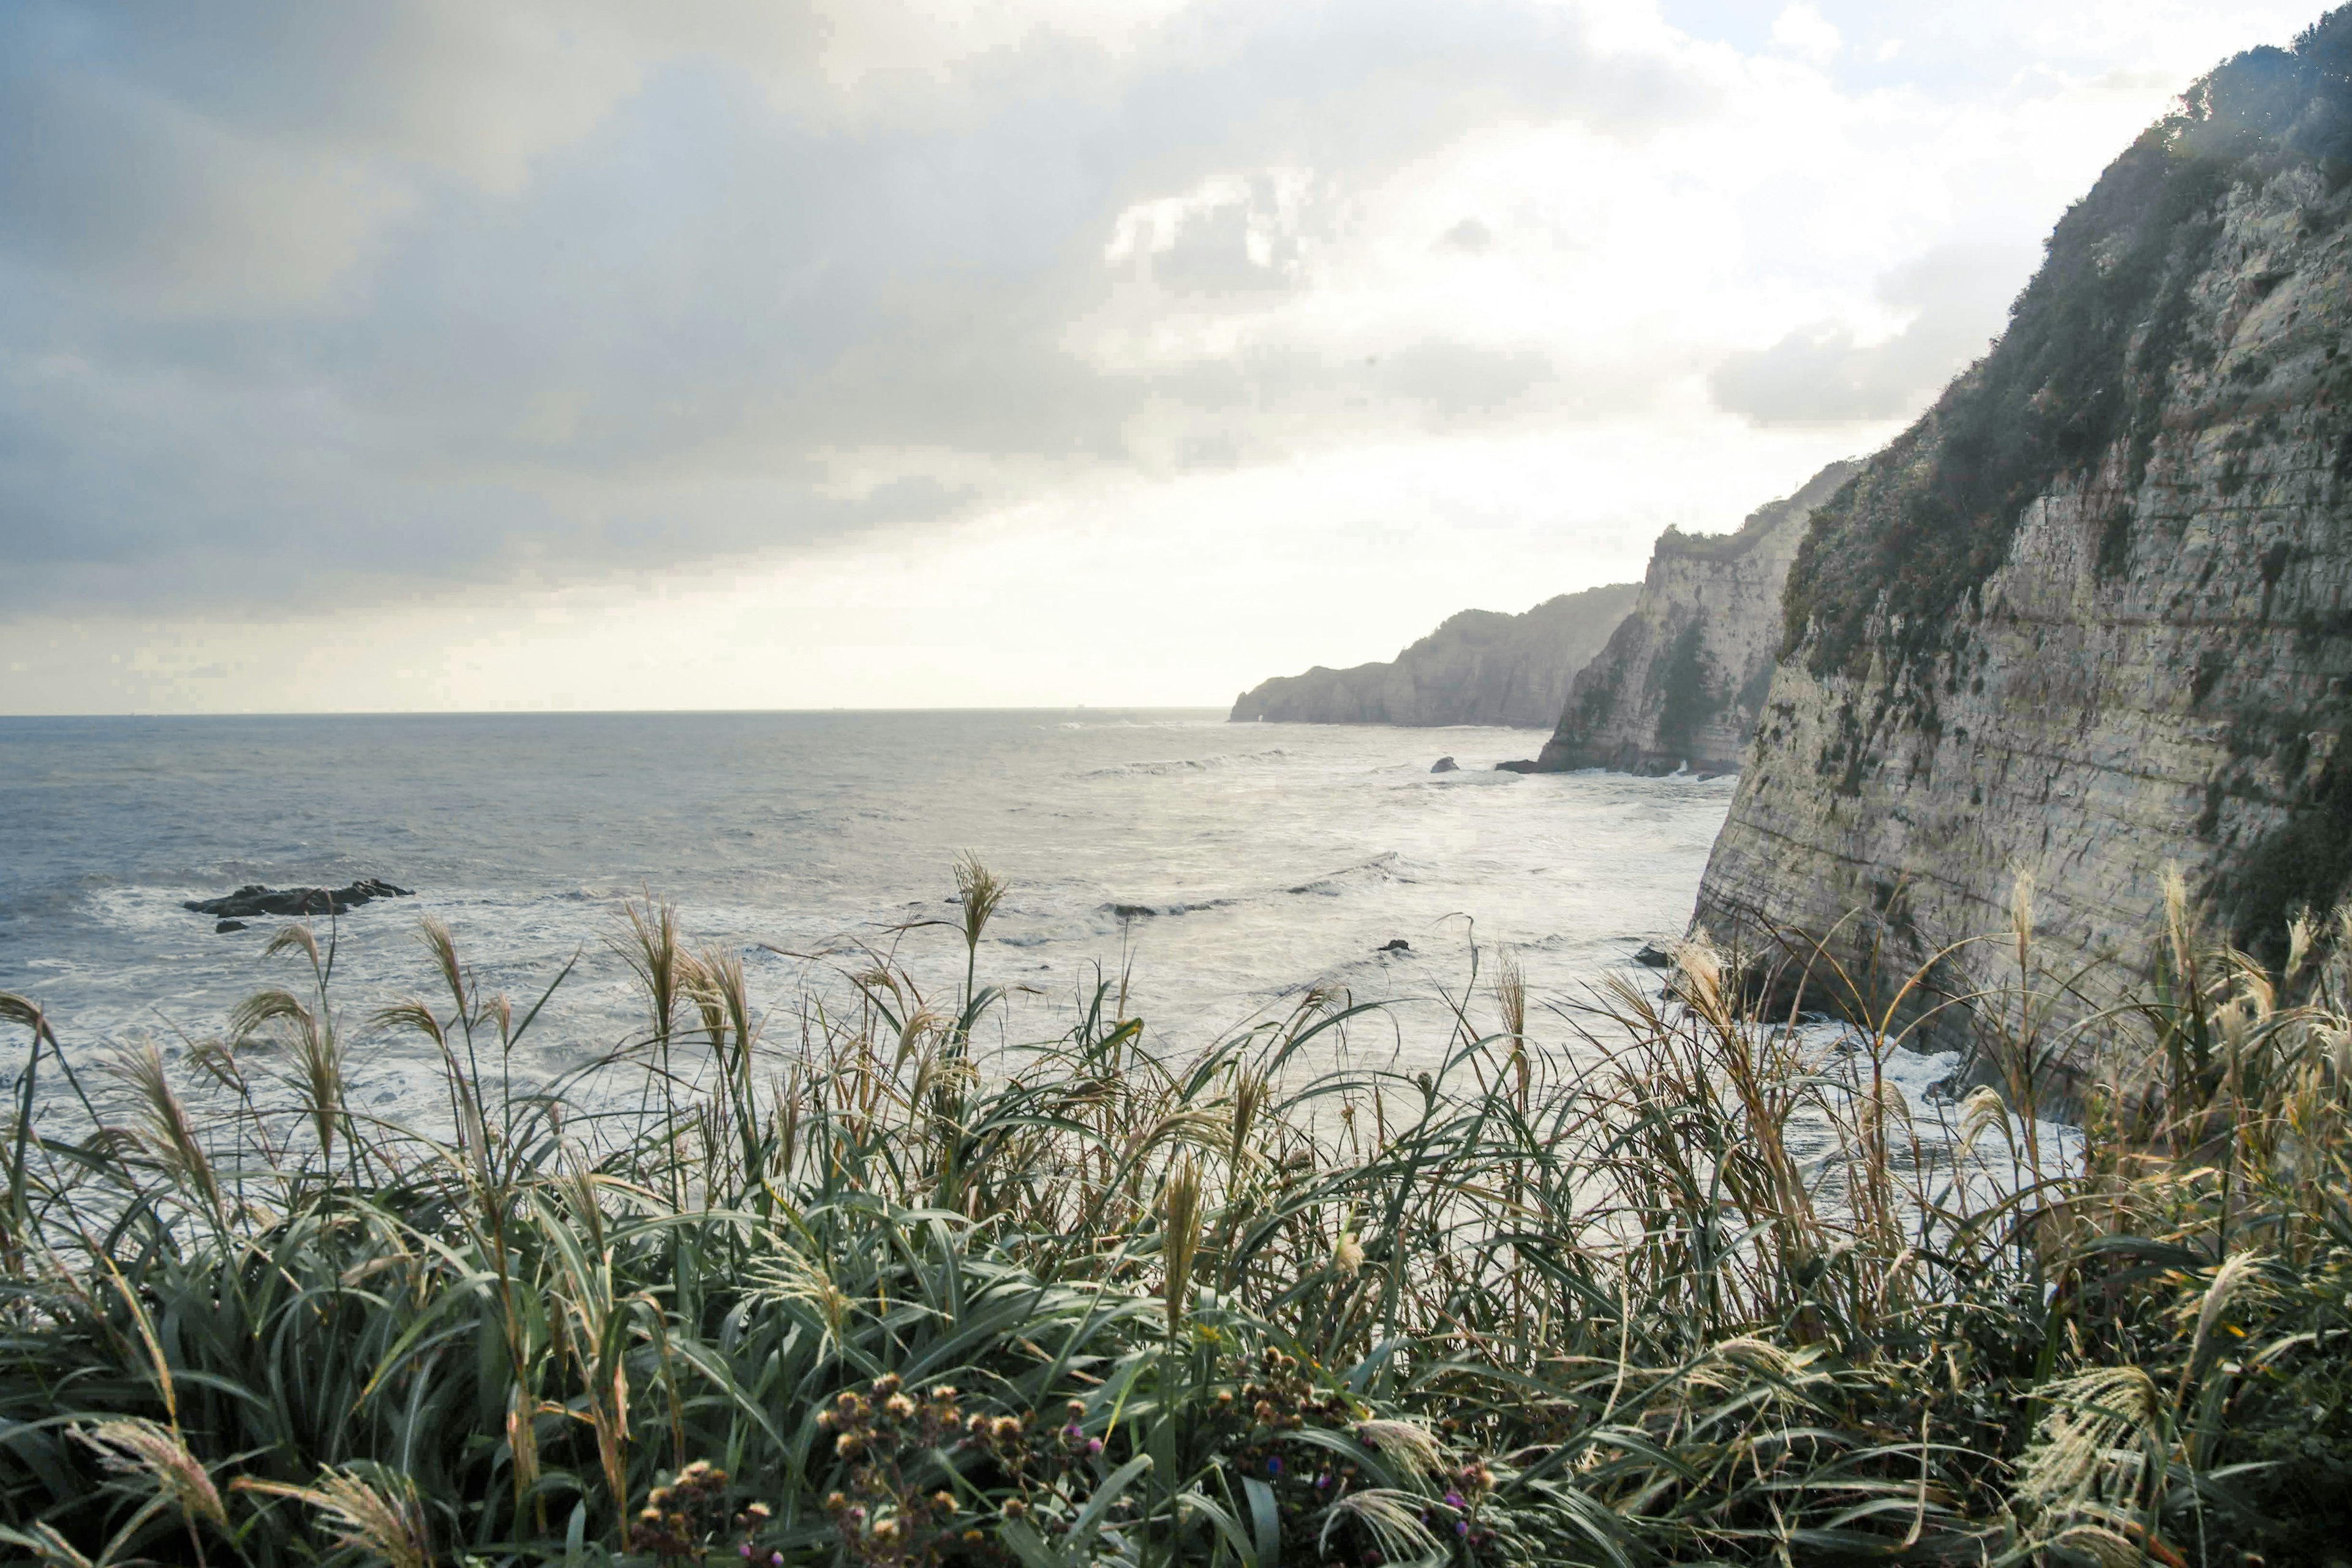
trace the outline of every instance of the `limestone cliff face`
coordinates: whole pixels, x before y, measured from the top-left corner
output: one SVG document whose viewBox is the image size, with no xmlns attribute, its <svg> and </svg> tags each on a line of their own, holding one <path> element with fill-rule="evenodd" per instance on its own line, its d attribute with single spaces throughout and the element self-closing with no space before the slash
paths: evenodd
<svg viewBox="0 0 2352 1568">
<path fill-rule="evenodd" d="M 1766 505 L 1730 535 L 1687 535 L 1672 529 L 1658 540 L 1635 605 L 1601 651 L 1576 676 L 1554 732 L 1530 770 L 1559 771 L 1595 767 L 1661 774 L 1686 765 L 1695 771 L 1729 772 L 1753 731 L 1781 637 L 1780 591 L 1813 510 L 1859 469 L 1859 464 L 1840 461 L 1822 470 L 1794 495 Z"/>
<path fill-rule="evenodd" d="M 2187 110 L 2146 133 L 2063 220 L 2001 342 L 1814 518 L 1787 583 L 1782 654 L 1700 896 L 1696 922 L 1722 938 L 1774 928 L 1820 935 L 1859 909 L 1831 945 L 1843 960 L 1906 973 L 1948 942 L 2010 930 L 2009 896 L 2018 870 L 2036 877 L 2037 950 L 2050 982 L 2081 976 L 2059 1019 L 2087 1019 L 2151 962 L 2168 862 L 2240 944 L 2275 957 L 2292 910 L 2343 897 L 2352 871 L 2352 7 L 2283 51 L 2240 56 L 2189 94 Z M 1963 993 L 2014 974 L 2011 949 L 1982 942 L 1945 961 L 1944 987 Z"/>
<path fill-rule="evenodd" d="M 1637 586 L 1624 583 L 1559 596 L 1517 616 L 1475 609 L 1457 614 L 1388 663 L 1372 663 L 1340 670 L 1318 667 L 1302 675 L 1271 679 L 1237 699 L 1231 720 L 1412 725 L 1482 724 L 1527 727 L 1549 726 L 1556 721 L 1570 679 L 1603 644 L 1633 601 Z"/>
</svg>

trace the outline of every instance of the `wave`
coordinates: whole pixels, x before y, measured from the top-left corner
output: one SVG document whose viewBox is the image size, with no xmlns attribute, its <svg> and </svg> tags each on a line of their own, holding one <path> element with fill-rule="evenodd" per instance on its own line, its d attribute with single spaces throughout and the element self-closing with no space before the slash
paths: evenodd
<svg viewBox="0 0 2352 1568">
<path fill-rule="evenodd" d="M 1307 883 L 1282 889 L 1286 895 L 1339 897 L 1363 884 L 1401 883 L 1411 884 L 1420 880 L 1405 869 L 1402 856 L 1394 851 L 1388 851 Z"/>
<path fill-rule="evenodd" d="M 1204 709 L 1197 710 L 1196 716 L 1180 716 L 1151 720 L 1072 720 L 1057 721 L 1049 728 L 1064 731 L 1118 730 L 1166 730 L 1221 727 L 1227 722 L 1223 709 Z"/>
<path fill-rule="evenodd" d="M 1527 776 L 1515 772 L 1463 768 L 1444 773 L 1431 774 L 1416 780 L 1416 784 L 1445 788 L 1508 786 L 1521 784 Z"/>
<path fill-rule="evenodd" d="M 1340 897 L 1360 889 L 1391 884 L 1410 885 L 1418 881 L 1397 851 L 1386 851 L 1306 883 L 1234 895 L 1186 900 L 1113 900 L 1097 906 L 1098 911 L 1121 921 L 1177 916 L 1301 896 Z"/>
<path fill-rule="evenodd" d="M 1233 906 L 1246 901 L 1238 898 L 1226 897 L 1193 901 L 1184 901 L 1155 904 L 1143 902 L 1114 901 L 1098 906 L 1101 911 L 1123 921 L 1141 918 L 1172 917 Z"/>
<path fill-rule="evenodd" d="M 1282 747 L 1251 752 L 1221 754 L 1202 758 L 1159 759 L 1110 765 L 1095 769 L 1078 775 L 1086 778 L 1178 776 L 1185 773 L 1210 772 L 1234 765 L 1272 761 L 1287 757 L 1292 753 Z"/>
</svg>

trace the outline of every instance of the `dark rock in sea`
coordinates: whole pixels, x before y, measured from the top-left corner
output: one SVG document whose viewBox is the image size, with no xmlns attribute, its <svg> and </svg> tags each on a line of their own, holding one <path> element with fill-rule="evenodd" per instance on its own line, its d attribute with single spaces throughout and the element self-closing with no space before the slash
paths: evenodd
<svg viewBox="0 0 2352 1568">
<path fill-rule="evenodd" d="M 1399 938 L 1392 940 L 1375 951 L 1381 952 L 1411 952 L 1409 942 L 1404 939 Z"/>
<path fill-rule="evenodd" d="M 217 921 L 215 928 L 216 933 L 227 933 L 248 929 L 247 923 L 240 921 L 225 919 Z"/>
<path fill-rule="evenodd" d="M 378 899 L 412 896 L 412 891 L 376 879 L 362 879 L 341 889 L 309 888 L 273 889 L 259 884 L 246 885 L 231 894 L 217 899 L 184 901 L 184 907 L 192 911 L 228 919 L 265 916 L 340 915 L 355 907 Z"/>
<path fill-rule="evenodd" d="M 1428 771 L 1433 774 L 1459 771 L 1459 766 L 1454 758 L 1449 755 L 1440 757 Z"/>
<path fill-rule="evenodd" d="M 1674 962 L 1672 954 L 1653 942 L 1646 942 L 1633 954 L 1633 962 L 1644 966 L 1662 969 L 1671 967 Z"/>
</svg>

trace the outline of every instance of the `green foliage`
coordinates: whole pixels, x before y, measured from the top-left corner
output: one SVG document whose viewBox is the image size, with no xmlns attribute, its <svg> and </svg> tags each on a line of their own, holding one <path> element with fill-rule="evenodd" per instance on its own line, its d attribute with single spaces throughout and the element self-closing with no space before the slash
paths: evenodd
<svg viewBox="0 0 2352 1568">
<path fill-rule="evenodd" d="M 1592 750 L 1598 738 L 1615 715 L 1626 680 L 1631 657 L 1646 631 L 1646 624 L 1630 616 L 1612 635 L 1609 644 L 1577 677 L 1555 734 L 1543 750 L 1547 764 L 1557 759 L 1563 766 L 1577 767 L 1605 761 Z"/>
<path fill-rule="evenodd" d="M 1751 552 L 1780 516 L 1774 509 L 1768 509 L 1750 517 L 1738 531 L 1719 534 L 1686 533 L 1678 527 L 1669 524 L 1654 545 L 1654 557 L 1693 559 L 1721 562 L 1738 560 Z"/>
<path fill-rule="evenodd" d="M 902 969 L 868 952 L 797 1005 L 798 1037 L 772 1044 L 730 956 L 692 951 L 667 909 L 634 910 L 625 939 L 648 1004 L 645 1029 L 565 1079 L 528 1082 L 518 1049 L 539 1014 L 483 992 L 446 932 L 426 929 L 448 994 L 343 1018 L 307 932 L 277 944 L 310 960 L 306 993 L 270 989 L 179 1066 L 141 1055 L 86 1082 L 30 1002 L 0 997 L 27 1037 L 0 1269 L 0 1541 L 43 1562 L 940 1564 L 1768 1563 L 1900 1557 L 2051 1563 L 2112 1536 L 2159 1561 L 2235 1562 L 2221 1542 L 2287 1554 L 2324 1540 L 2351 1448 L 2345 1010 L 2352 916 L 2275 976 L 2177 926 L 2137 1037 L 2158 1068 L 2124 1061 L 2093 1103 L 2088 1158 L 2068 1159 L 1980 1094 L 1938 1131 L 1885 1081 L 1891 1026 L 1833 1039 L 1743 1014 L 1705 944 L 1685 949 L 1672 1003 L 1621 984 L 1559 1013 L 1569 1037 L 1538 1047 L 1517 972 L 1445 997 L 1454 1025 L 1413 1069 L 1348 1040 L 1366 1011 L 1326 994 L 1198 1056 L 1162 1054 L 1100 984 L 1061 1039 L 983 1052 L 999 991 L 971 981 L 935 1005 Z M 409 1031 L 443 1061 L 447 1114 L 432 1126 L 375 1121 L 344 1098 L 340 1042 Z M 2014 1023 L 1994 1055 L 2028 1110 L 2046 1049 L 2023 933 Z M 65 1082 L 88 1123 L 27 1118 L 36 1071 Z M 967 860 L 961 940 L 977 953 L 994 879 Z"/>
<path fill-rule="evenodd" d="M 2301 778 L 2307 762 L 2305 732 L 2299 729 L 2279 739 L 2279 760 L 2290 787 L 2291 808 L 2279 826 L 2248 847 L 2227 872 L 2218 891 L 2237 940 L 2273 964 L 2284 960 L 2284 932 L 2295 913 L 2309 908 L 2326 908 L 2352 886 L 2352 769 L 2342 757 L 2331 757 L 2313 782 Z"/>
<path fill-rule="evenodd" d="M 1691 753 L 1698 729 L 1722 710 L 1726 698 L 1715 664 L 1706 649 L 1704 620 L 1695 616 L 1670 644 L 1662 672 L 1663 701 L 1658 730 L 1659 744 L 1669 752 Z"/>
<path fill-rule="evenodd" d="M 1754 668 L 1741 684 L 1733 699 L 1744 714 L 1748 716 L 1751 723 L 1762 711 L 1769 694 L 1775 667 L 1769 658 L 1759 659 Z"/>
<path fill-rule="evenodd" d="M 2056 225 L 2043 265 L 2013 306 L 2010 326 L 1992 351 L 1950 386 L 1931 410 L 1815 515 L 1784 591 L 1784 658 L 1802 647 L 1814 673 L 1864 674 L 1873 626 L 1883 610 L 1888 678 L 1925 669 L 2007 552 L 2024 508 L 2066 476 L 2087 477 L 2119 451 L 2126 497 L 2137 490 L 2150 458 L 2177 364 L 2207 348 L 2190 341 L 2191 291 L 2221 232 L 2221 204 L 2233 184 L 2303 158 L 2331 167 L 2352 155 L 2352 8 L 2332 13 L 2287 51 L 2259 48 L 2224 64 L 2185 96 L 2183 109 L 2145 132 Z M 2099 569 L 2111 576 L 2128 564 L 2131 520 L 2120 510 L 2107 520 L 2100 539 Z"/>
</svg>

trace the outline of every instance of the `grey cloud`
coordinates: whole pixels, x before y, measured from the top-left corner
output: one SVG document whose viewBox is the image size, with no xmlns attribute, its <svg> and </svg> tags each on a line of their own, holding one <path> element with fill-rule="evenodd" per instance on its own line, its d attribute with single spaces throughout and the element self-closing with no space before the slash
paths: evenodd
<svg viewBox="0 0 2352 1568">
<path fill-rule="evenodd" d="M 1177 446 L 1177 464 L 1181 468 L 1192 471 L 1231 469 L 1243 460 L 1244 452 L 1239 441 L 1232 436 L 1219 433 L 1182 437 Z"/>
<path fill-rule="evenodd" d="M 644 40 L 633 36 L 631 6 L 601 0 L 510 0 L 494 6 L 451 0 L 358 5 L 238 3 L 189 6 L 164 0 L 137 0 L 111 8 L 112 25 L 100 25 L 86 7 L 52 0 L 18 0 L 19 58 L 107 72 L 128 91 L 143 93 L 230 136 L 296 149 L 306 157 L 390 157 L 495 187 L 510 186 L 523 177 L 532 158 L 583 133 L 637 83 Z M 760 27 L 737 44 L 806 45 L 818 24 L 803 4 L 762 0 Z M 740 35 L 744 9 L 708 4 L 694 17 L 734 12 Z M 692 28 L 695 18 L 679 16 L 672 26 Z"/>
<path fill-rule="evenodd" d="M 1415 344 L 1382 359 L 1382 379 L 1402 394 L 1431 407 L 1444 418 L 1454 420 L 1506 408 L 1555 376 L 1549 356 L 1533 351 L 1495 349 L 1465 344 L 1433 342 Z"/>
<path fill-rule="evenodd" d="M 1444 232 L 1436 242 L 1435 248 L 1454 250 L 1472 255 L 1483 254 L 1493 247 L 1494 236 L 1488 226 L 1474 216 L 1465 216 Z"/>
<path fill-rule="evenodd" d="M 1859 345 L 1849 327 L 1826 321 L 1797 330 L 1767 349 L 1731 355 L 1714 371 L 1710 385 L 1718 405 L 1764 425 L 1828 424 L 1895 417 L 1911 413 L 1936 389 L 1982 353 L 2005 322 L 2007 304 L 2021 286 L 2034 259 L 2029 251 L 1948 246 L 1887 275 L 1878 291 L 1887 304 L 1914 313 L 1906 330 L 1879 344 Z"/>
<path fill-rule="evenodd" d="M 1216 204 L 1189 215 L 1180 223 L 1171 245 L 1152 255 L 1150 267 L 1156 280 L 1179 294 L 1226 294 L 1284 290 L 1292 282 L 1287 268 L 1296 258 L 1297 246 L 1292 237 L 1270 230 L 1264 221 L 1269 216 L 1248 200 Z M 1253 249 L 1254 237 L 1265 253 L 1263 260 Z"/>
<path fill-rule="evenodd" d="M 131 310 L 299 308 L 352 263 L 387 195 L 366 182 L 283 148 L 247 141 L 103 76 L 11 74 L 0 81 L 0 142 L 11 150 L 0 163 L 0 248 L 36 267 L 98 282 Z"/>
<path fill-rule="evenodd" d="M 1376 441 L 1417 434 L 1455 434 L 1469 428 L 1525 428 L 1562 422 L 1622 416 L 1650 405 L 1673 376 L 1672 366 L 1654 360 L 1606 377 L 1565 378 L 1541 352 L 1425 339 L 1381 353 L 1341 357 L 1308 345 L 1257 348 L 1230 360 L 1201 363 L 1134 389 L 1149 402 L 1147 415 L 1130 422 L 1129 444 L 1138 459 L 1160 468 L 1181 469 L 1278 458 L 1319 438 Z"/>
<path fill-rule="evenodd" d="M 1380 376 L 1342 377 L 1311 353 L 1213 365 L 1175 378 L 1108 374 L 1073 356 L 1067 335 L 1111 287 L 1099 257 L 1116 213 L 1220 174 L 1292 165 L 1340 183 L 1371 176 L 1499 113 L 1561 115 L 1632 135 L 1695 106 L 1685 83 L 1597 58 L 1573 16 L 1534 0 L 1358 0 L 1270 8 L 1213 0 L 1115 60 L 1051 38 L 1000 51 L 979 64 L 951 121 L 818 111 L 778 86 L 812 35 L 800 10 L 761 14 L 759 70 L 739 68 L 721 43 L 630 55 L 625 27 L 593 33 L 574 60 L 530 10 L 436 5 L 90 11 L 26 4 L 0 16 L 0 611 L 70 601 L 258 605 L 370 594 L 370 581 L 433 584 L 619 570 L 898 526 L 973 504 L 971 468 L 1229 460 L 1339 437 L 1371 420 L 1470 421 L 1524 409 L 1549 372 L 1535 356 L 1432 345 L 1400 352 Z M 1292 253 L 1248 247 L 1256 198 L 1195 215 L 1152 264 L 1162 287 L 1245 305 L 1284 279 Z M 856 503 L 830 493 L 828 457 L 875 448 L 971 458 Z"/>
</svg>

